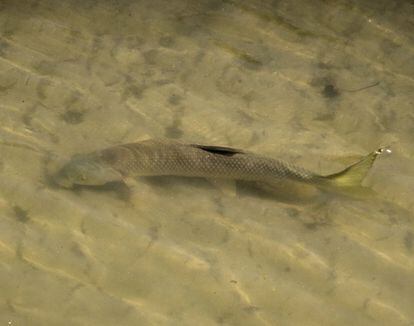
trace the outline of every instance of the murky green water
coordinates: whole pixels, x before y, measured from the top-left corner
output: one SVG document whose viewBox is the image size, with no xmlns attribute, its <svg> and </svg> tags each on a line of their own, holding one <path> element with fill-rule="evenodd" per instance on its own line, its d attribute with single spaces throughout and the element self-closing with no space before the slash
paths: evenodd
<svg viewBox="0 0 414 326">
<path fill-rule="evenodd" d="M 414 167 L 414 111 L 414 5 L 409 1 L 169 1 L 82 1 L 0 1 L 0 324 L 9 325 L 414 325 Z M 288 160 L 321 173 L 336 171 L 357 157 L 384 145 L 391 145 L 394 154 L 378 161 L 366 182 L 379 194 L 359 200 L 331 196 L 312 202 L 295 201 L 294 194 L 276 201 L 240 188 L 236 197 L 218 190 L 202 180 L 160 179 L 145 182 L 129 202 L 113 191 L 86 189 L 70 191 L 50 186 L 46 178 L 51 155 L 63 160 L 74 154 L 128 141 L 163 137 L 237 147 Z"/>
</svg>

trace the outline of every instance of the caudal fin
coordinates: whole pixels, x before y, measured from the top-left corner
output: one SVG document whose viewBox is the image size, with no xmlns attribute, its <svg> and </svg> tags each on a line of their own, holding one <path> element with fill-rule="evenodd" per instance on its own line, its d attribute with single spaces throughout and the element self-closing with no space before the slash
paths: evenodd
<svg viewBox="0 0 414 326">
<path fill-rule="evenodd" d="M 391 150 L 387 148 L 381 148 L 364 157 L 359 161 L 350 166 L 343 170 L 337 173 L 329 175 L 324 177 L 328 184 L 337 188 L 344 189 L 348 189 L 353 188 L 360 187 L 363 180 L 372 166 L 377 157 L 382 154 L 387 153 L 391 153 Z"/>
</svg>

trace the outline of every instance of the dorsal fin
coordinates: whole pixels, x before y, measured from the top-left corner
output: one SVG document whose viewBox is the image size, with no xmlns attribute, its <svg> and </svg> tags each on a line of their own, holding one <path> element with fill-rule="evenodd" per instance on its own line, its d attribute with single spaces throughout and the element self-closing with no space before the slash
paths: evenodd
<svg viewBox="0 0 414 326">
<path fill-rule="evenodd" d="M 203 145 L 195 144 L 190 144 L 190 146 L 200 149 L 213 154 L 216 154 L 228 156 L 232 156 L 236 154 L 244 154 L 245 152 L 239 149 L 232 148 L 228 147 L 214 146 Z"/>
</svg>

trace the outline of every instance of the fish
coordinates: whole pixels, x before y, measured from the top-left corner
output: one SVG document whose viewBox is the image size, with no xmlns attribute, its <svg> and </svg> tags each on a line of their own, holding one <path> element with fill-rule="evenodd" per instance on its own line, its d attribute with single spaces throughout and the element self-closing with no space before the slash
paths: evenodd
<svg viewBox="0 0 414 326">
<path fill-rule="evenodd" d="M 272 158 L 235 148 L 187 143 L 173 140 L 164 140 L 151 139 L 142 141 L 117 145 L 92 152 L 74 155 L 53 177 L 56 184 L 64 188 L 72 188 L 76 186 L 101 186 L 113 182 L 127 182 L 128 179 L 143 176 L 166 176 L 199 177 L 215 179 L 224 179 L 273 183 L 275 184 L 283 180 L 288 180 L 323 187 L 346 188 L 358 187 L 365 177 L 378 156 L 386 152 L 392 152 L 387 148 L 381 148 L 368 154 L 355 163 L 336 173 L 328 175 L 321 175 L 281 160 Z"/>
</svg>

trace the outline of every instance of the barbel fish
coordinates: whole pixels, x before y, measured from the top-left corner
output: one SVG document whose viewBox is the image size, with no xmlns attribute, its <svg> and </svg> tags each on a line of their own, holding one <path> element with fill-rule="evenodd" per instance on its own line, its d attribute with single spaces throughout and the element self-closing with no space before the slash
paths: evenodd
<svg viewBox="0 0 414 326">
<path fill-rule="evenodd" d="M 282 180 L 291 180 L 323 187 L 349 188 L 359 186 L 379 154 L 391 151 L 386 148 L 381 148 L 363 157 L 357 162 L 349 166 L 340 172 L 329 175 L 320 175 L 288 163 L 235 148 L 194 144 L 168 140 L 146 140 L 138 142 L 118 145 L 94 152 L 83 154 L 77 154 L 54 175 L 55 182 L 62 187 L 69 188 L 78 185 L 98 186 L 117 181 L 124 181 L 128 178 L 142 176 L 174 176 L 197 177 L 220 179 L 227 179 L 276 183 Z"/>
</svg>

